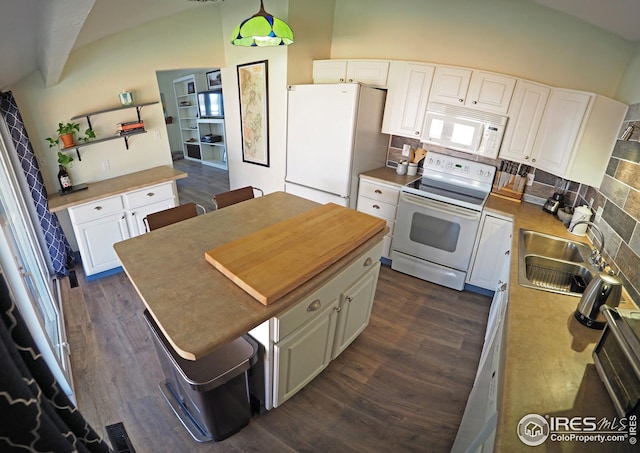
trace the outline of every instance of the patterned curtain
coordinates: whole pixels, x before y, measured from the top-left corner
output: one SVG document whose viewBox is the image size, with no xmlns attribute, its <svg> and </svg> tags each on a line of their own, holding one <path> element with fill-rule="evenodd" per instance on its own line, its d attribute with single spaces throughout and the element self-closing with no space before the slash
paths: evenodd
<svg viewBox="0 0 640 453">
<path fill-rule="evenodd" d="M 110 448 L 98 435 L 74 406 L 59 386 L 38 349 L 21 315 L 11 297 L 5 281 L 0 273 L 0 358 L 2 369 L 0 376 L 0 452 L 77 452 L 81 453 L 98 452 L 110 453 Z"/>
<path fill-rule="evenodd" d="M 17 154 L 28 183 L 39 221 L 55 273 L 60 277 L 70 274 L 68 268 L 72 267 L 73 263 L 72 251 L 56 215 L 49 212 L 47 201 L 47 194 L 35 155 L 12 92 L 0 93 L 0 114 L 7 125 Z"/>
</svg>

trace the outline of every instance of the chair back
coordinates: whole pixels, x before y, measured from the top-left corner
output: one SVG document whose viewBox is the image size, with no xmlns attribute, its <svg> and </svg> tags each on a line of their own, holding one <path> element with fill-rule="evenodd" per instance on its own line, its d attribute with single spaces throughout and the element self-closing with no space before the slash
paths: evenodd
<svg viewBox="0 0 640 453">
<path fill-rule="evenodd" d="M 213 200 L 216 206 L 216 209 L 220 209 L 227 206 L 231 205 L 254 198 L 254 191 L 252 186 L 248 186 L 242 188 L 233 190 L 226 192 L 214 195 Z"/>
<path fill-rule="evenodd" d="M 144 220 L 148 231 L 152 231 L 174 223 L 176 223 L 198 215 L 197 207 L 196 203 L 191 202 L 151 214 L 147 215 Z"/>
</svg>

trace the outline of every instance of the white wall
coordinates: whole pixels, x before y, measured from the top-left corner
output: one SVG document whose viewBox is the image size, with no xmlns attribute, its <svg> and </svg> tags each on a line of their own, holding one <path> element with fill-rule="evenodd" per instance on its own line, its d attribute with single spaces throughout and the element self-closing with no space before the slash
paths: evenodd
<svg viewBox="0 0 640 453">
<path fill-rule="evenodd" d="M 628 104 L 635 104 L 640 102 L 640 43 L 638 43 L 634 54 L 627 67 L 623 78 L 616 93 L 616 98 Z"/>
<path fill-rule="evenodd" d="M 136 102 L 161 101 L 155 71 L 192 67 L 214 67 L 224 65 L 224 54 L 219 34 L 221 20 L 218 6 L 214 5 L 149 23 L 137 28 L 95 42 L 72 53 L 66 66 L 59 84 L 46 89 L 38 72 L 34 73 L 12 88 L 23 117 L 49 189 L 56 190 L 57 159 L 55 150 L 50 150 L 44 138 L 55 134 L 58 122 L 67 122 L 73 116 L 119 105 L 118 94 L 125 89 L 133 90 Z M 149 133 L 131 137 L 128 151 L 122 139 L 97 144 L 80 149 L 82 162 L 75 161 L 70 171 L 74 183 L 89 182 L 109 178 L 160 165 L 171 165 L 170 147 L 166 135 L 162 105 L 158 104 L 142 108 L 142 116 Z M 98 138 L 115 134 L 117 123 L 135 119 L 135 109 L 94 116 L 91 120 Z M 104 160 L 109 160 L 110 170 L 105 172 L 101 164 Z M 86 119 L 79 120 L 82 131 L 87 127 Z"/>
<path fill-rule="evenodd" d="M 36 72 L 12 88 L 22 112 L 49 188 L 55 190 L 56 158 L 43 139 L 53 134 L 58 123 L 80 113 L 117 104 L 117 94 L 124 89 L 133 89 L 138 101 L 160 100 L 155 72 L 185 68 L 221 67 L 223 72 L 231 187 L 256 184 L 268 192 L 282 189 L 285 168 L 286 130 L 286 84 L 309 82 L 311 60 L 315 58 L 390 58 L 457 64 L 502 72 L 565 87 L 588 90 L 613 97 L 630 60 L 634 58 L 624 92 L 640 98 L 635 82 L 640 71 L 640 58 L 637 46 L 563 14 L 544 8 L 529 0 L 393 0 L 331 0 L 322 8 L 308 0 L 269 0 L 265 8 L 273 14 L 287 20 L 291 1 L 291 24 L 298 43 L 289 48 L 241 48 L 230 45 L 230 35 L 235 25 L 256 12 L 258 7 L 256 0 L 236 0 L 210 5 L 165 19 L 155 21 L 89 45 L 73 53 L 57 86 L 45 89 L 41 77 Z M 76 183 L 99 180 L 158 165 L 170 165 L 170 147 L 165 132 L 161 104 L 142 109 L 150 134 L 133 137 L 128 152 L 120 139 L 82 149 L 82 162 L 76 162 L 71 172 Z M 242 162 L 236 65 L 266 59 L 269 63 L 270 168 Z M 117 113 L 95 118 L 98 135 L 112 133 L 116 123 L 127 119 Z M 101 163 L 109 159 L 111 170 L 103 173 Z M 331 53 L 327 54 L 326 36 L 331 36 Z M 329 24 L 334 6 L 335 18 Z"/>
<path fill-rule="evenodd" d="M 473 67 L 509 74 L 557 86 L 595 92 L 610 97 L 614 96 L 629 59 L 635 51 L 635 44 L 564 14 L 541 6 L 530 0 L 404 0 L 382 1 L 360 0 L 337 0 L 332 46 L 331 58 L 382 58 L 424 61 Z"/>
<path fill-rule="evenodd" d="M 260 48 L 256 47 L 237 47 L 230 44 L 230 38 L 234 27 L 243 20 L 257 12 L 257 6 L 248 6 L 258 2 L 235 1 L 222 3 L 223 26 L 226 66 L 222 68 L 223 94 L 225 101 L 225 119 L 230 185 L 232 189 L 249 185 L 261 188 L 266 193 L 284 190 L 284 182 L 286 150 L 286 96 L 287 74 L 287 47 Z M 266 167 L 244 162 L 242 158 L 242 148 L 237 73 L 237 65 L 268 59 L 269 139 L 270 165 Z M 275 16 L 287 21 L 288 0 L 270 0 L 265 9 Z"/>
</svg>

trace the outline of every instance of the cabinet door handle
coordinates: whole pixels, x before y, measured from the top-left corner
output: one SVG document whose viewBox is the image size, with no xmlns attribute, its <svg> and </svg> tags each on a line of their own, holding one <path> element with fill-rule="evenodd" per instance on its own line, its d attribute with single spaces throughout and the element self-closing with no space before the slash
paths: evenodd
<svg viewBox="0 0 640 453">
<path fill-rule="evenodd" d="M 373 205 L 372 208 L 375 209 L 380 209 L 380 206 L 378 205 Z"/>
<path fill-rule="evenodd" d="M 150 192 L 145 195 L 148 197 L 153 197 L 155 195 L 154 192 Z"/>
<path fill-rule="evenodd" d="M 348 296 L 347 298 L 346 296 L 346 301 L 350 303 L 351 302 L 353 301 L 353 297 L 352 296 Z"/>
<path fill-rule="evenodd" d="M 475 104 L 473 105 L 477 104 L 477 101 L 472 101 L 472 104 Z"/>
<path fill-rule="evenodd" d="M 377 190 L 376 188 L 375 193 L 380 195 L 381 193 L 382 195 L 382 191 L 378 189 Z"/>
<path fill-rule="evenodd" d="M 100 205 L 96 206 L 95 205 L 94 210 L 99 211 L 103 209 L 102 206 L 98 206 Z"/>
<path fill-rule="evenodd" d="M 464 102 L 464 99 L 460 98 L 462 99 L 459 99 L 459 102 L 462 103 Z"/>
<path fill-rule="evenodd" d="M 365 261 L 363 265 L 366 267 L 370 266 L 371 265 L 373 261 L 372 260 L 369 256 Z"/>
<path fill-rule="evenodd" d="M 415 131 L 414 135 L 415 134 L 417 136 L 419 136 L 421 133 L 421 131 Z"/>
<path fill-rule="evenodd" d="M 505 255 L 507 256 L 510 255 L 510 250 L 506 250 L 508 251 L 505 251 Z"/>
<path fill-rule="evenodd" d="M 341 311 L 341 307 L 336 307 L 334 308 L 335 312 L 339 312 Z"/>
<path fill-rule="evenodd" d="M 313 312 L 318 310 L 321 306 L 321 301 L 318 299 L 317 299 L 312 302 L 311 302 L 307 308 L 307 312 Z"/>
<path fill-rule="evenodd" d="M 121 220 L 123 220 L 127 217 L 123 214 L 121 218 Z"/>
</svg>

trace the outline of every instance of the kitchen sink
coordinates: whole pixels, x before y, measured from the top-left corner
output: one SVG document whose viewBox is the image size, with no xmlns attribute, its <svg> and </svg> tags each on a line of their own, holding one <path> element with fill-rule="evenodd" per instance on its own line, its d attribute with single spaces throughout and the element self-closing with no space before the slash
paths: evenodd
<svg viewBox="0 0 640 453">
<path fill-rule="evenodd" d="M 586 244 L 561 238 L 530 230 L 521 230 L 521 242 L 519 246 L 524 248 L 528 254 L 534 254 L 557 260 L 576 262 L 581 263 L 588 259 L 592 249 Z"/>
<path fill-rule="evenodd" d="M 591 280 L 596 270 L 589 260 L 591 249 L 587 244 L 550 235 L 531 230 L 519 229 L 519 256 L 518 283 L 522 286 L 547 291 L 580 297 L 586 286 Z"/>
</svg>

